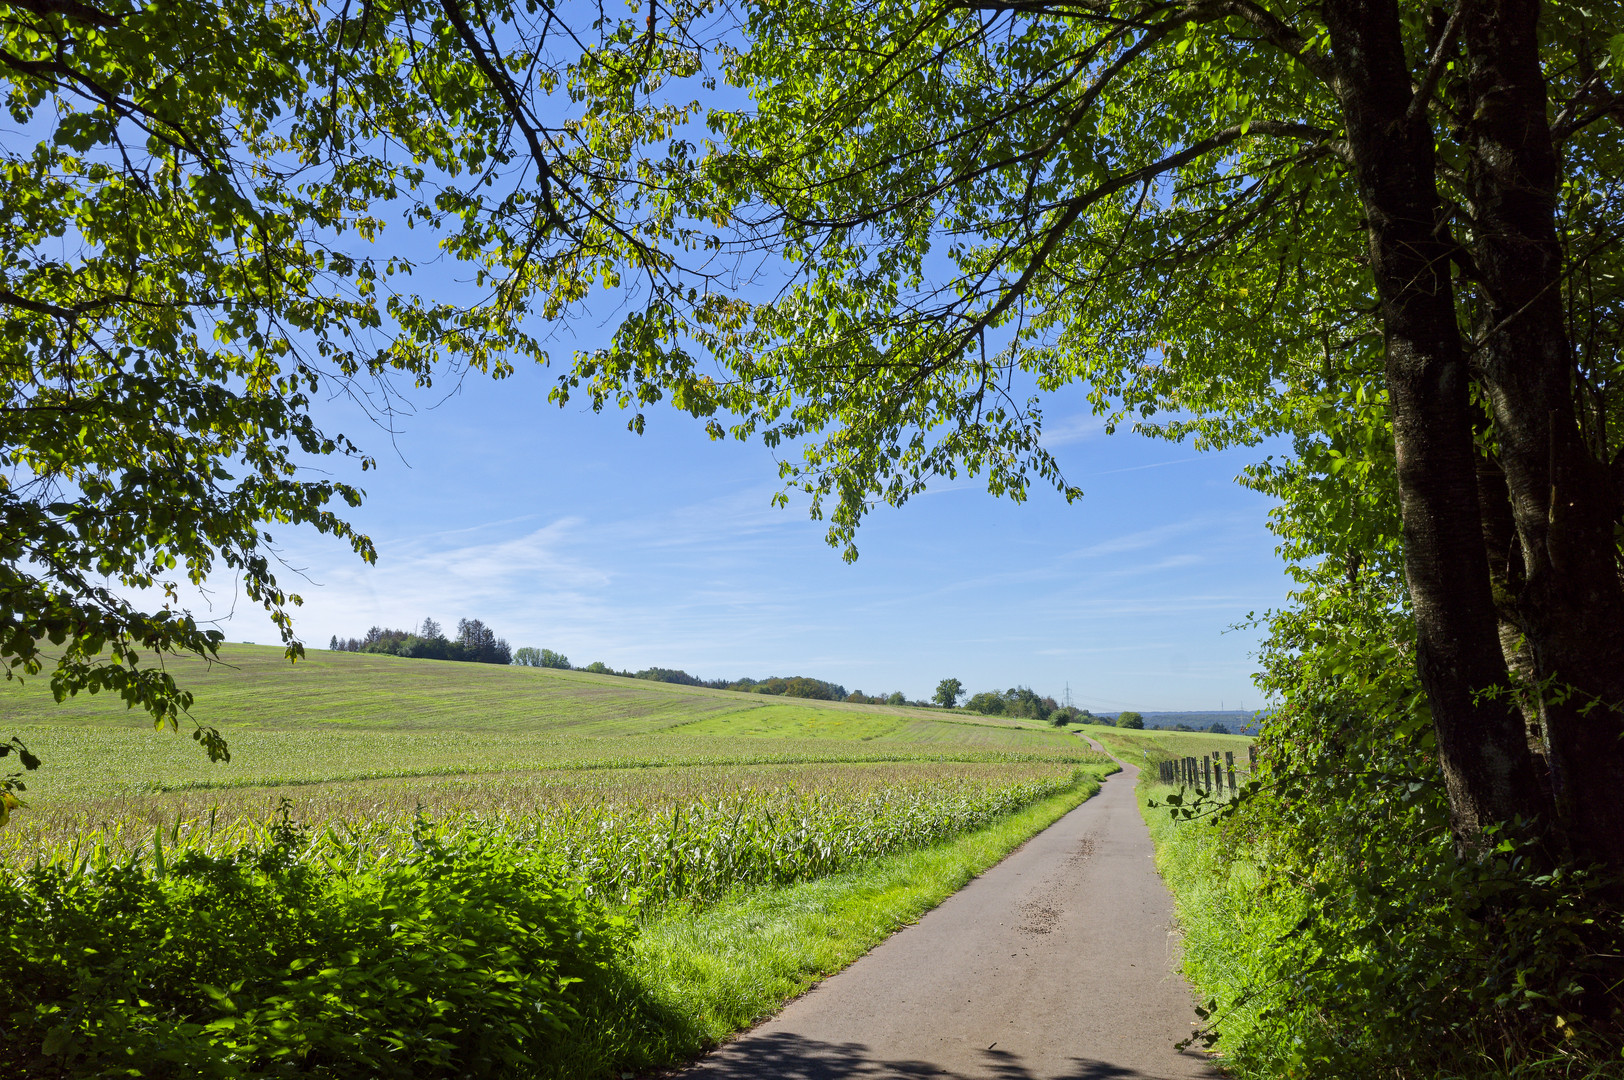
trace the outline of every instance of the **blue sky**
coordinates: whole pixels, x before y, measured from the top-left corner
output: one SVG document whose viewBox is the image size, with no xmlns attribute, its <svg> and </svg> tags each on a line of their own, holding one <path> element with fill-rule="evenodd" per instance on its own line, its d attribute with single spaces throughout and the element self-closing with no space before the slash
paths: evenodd
<svg viewBox="0 0 1624 1080">
<path fill-rule="evenodd" d="M 1045 489 L 1022 505 L 989 497 L 976 479 L 940 486 L 898 510 L 880 507 L 859 533 L 860 560 L 846 565 L 801 508 L 774 509 L 775 459 L 761 446 L 713 442 L 685 415 L 656 409 L 642 437 L 625 431 L 624 416 L 547 404 L 548 372 L 527 367 L 501 383 L 471 375 L 455 394 L 418 395 L 393 440 L 343 401 L 323 403 L 320 416 L 376 454 L 381 468 L 358 478 L 369 498 L 350 518 L 378 544 L 378 564 L 367 567 L 341 543 L 309 534 L 277 535 L 287 566 L 283 581 L 305 597 L 297 628 L 312 648 L 377 625 L 408 627 L 430 616 L 451 627 L 459 617 L 480 617 L 516 646 L 552 647 L 579 665 L 598 659 L 620 668 L 679 667 L 702 677 L 807 674 L 863 690 L 927 697 L 941 677 L 957 677 L 972 691 L 1027 685 L 1095 709 L 1218 709 L 1262 704 L 1250 681 L 1258 632 L 1230 626 L 1283 601 L 1288 585 L 1264 525 L 1268 502 L 1232 481 L 1258 449 L 1199 455 L 1187 447 L 1102 431 L 1075 390 L 1045 402 L 1049 443 L 1086 497 L 1072 505 Z M 262 614 L 222 593 L 213 608 L 230 640 L 273 642 L 276 635 Z"/>
</svg>

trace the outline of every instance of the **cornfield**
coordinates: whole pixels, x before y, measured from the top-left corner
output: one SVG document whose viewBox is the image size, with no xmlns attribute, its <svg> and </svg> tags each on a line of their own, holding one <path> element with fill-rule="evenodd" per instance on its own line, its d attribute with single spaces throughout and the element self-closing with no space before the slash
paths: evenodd
<svg viewBox="0 0 1624 1080">
<path fill-rule="evenodd" d="M 248 804 L 123 800 L 56 814 L 1 834 L 0 874 L 14 875 L 32 864 L 62 865 L 77 875 L 140 864 L 157 873 L 190 850 L 219 855 L 242 849 L 279 848 L 331 873 L 354 874 L 410 859 L 427 834 L 449 843 L 492 835 L 565 865 L 604 901 L 648 907 L 679 900 L 706 902 L 738 889 L 813 879 L 885 854 L 927 846 L 985 826 L 1015 810 L 1092 780 L 1096 770 L 1033 766 L 945 765 L 796 769 L 774 775 L 760 768 L 704 777 L 682 768 L 663 776 L 593 777 L 598 783 L 563 783 L 555 777 L 439 788 L 341 786 L 282 803 L 275 814 Z M 96 822 L 86 811 L 120 811 Z M 694 782 L 706 780 L 718 791 L 697 791 Z"/>
</svg>

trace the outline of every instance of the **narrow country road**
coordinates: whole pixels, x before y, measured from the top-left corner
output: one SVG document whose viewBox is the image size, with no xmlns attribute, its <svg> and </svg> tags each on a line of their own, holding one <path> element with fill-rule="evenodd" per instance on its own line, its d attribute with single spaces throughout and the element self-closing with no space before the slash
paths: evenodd
<svg viewBox="0 0 1624 1080">
<path fill-rule="evenodd" d="M 679 1074 L 685 1080 L 824 1080 L 931 1077 L 953 1080 L 1183 1080 L 1217 1076 L 1200 1052 L 1173 1050 L 1196 1021 L 1192 991 L 1177 972 L 1171 898 L 1154 868 L 1151 840 L 1133 799 L 1138 769 L 1127 764 L 1099 793 L 922 918 L 786 1007 L 785 1011 Z"/>
</svg>

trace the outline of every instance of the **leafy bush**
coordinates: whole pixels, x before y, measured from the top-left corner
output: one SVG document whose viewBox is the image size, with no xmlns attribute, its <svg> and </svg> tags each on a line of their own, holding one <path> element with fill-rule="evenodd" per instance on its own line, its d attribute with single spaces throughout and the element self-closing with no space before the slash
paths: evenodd
<svg viewBox="0 0 1624 1080">
<path fill-rule="evenodd" d="M 1590 874 L 1521 836 L 1517 824 L 1493 830 L 1482 849 L 1459 850 L 1450 833 L 1448 803 L 1429 718 L 1416 683 L 1412 638 L 1401 608 L 1375 589 L 1359 595 L 1330 590 L 1301 593 L 1302 607 L 1276 615 L 1265 650 L 1263 686 L 1284 699 L 1262 727 L 1259 780 L 1214 829 L 1194 821 L 1175 826 L 1156 813 L 1160 860 L 1185 922 L 1187 970 L 1208 1001 L 1212 1029 L 1229 1070 L 1239 1078 L 1278 1078 L 1600 1077 L 1624 1075 L 1618 1050 L 1624 1012 L 1617 957 L 1624 952 L 1624 918 Z"/>
<path fill-rule="evenodd" d="M 975 694 L 965 704 L 965 710 L 986 715 L 1001 715 L 1005 709 L 1005 701 L 1003 695 L 997 692 L 987 691 Z"/>
<path fill-rule="evenodd" d="M 496 1077 L 525 1069 L 559 1039 L 582 997 L 601 985 L 626 925 L 608 914 L 554 864 L 499 838 L 466 830 L 449 843 L 422 826 L 408 856 L 370 863 L 335 837 L 311 846 L 285 820 L 269 845 L 216 856 L 194 848 L 169 857 L 156 844 L 150 858 L 37 865 L 0 883 L 9 924 L 0 944 L 0 1013 L 8 1027 L 0 1077 L 141 1075 L 151 1077 Z"/>
</svg>

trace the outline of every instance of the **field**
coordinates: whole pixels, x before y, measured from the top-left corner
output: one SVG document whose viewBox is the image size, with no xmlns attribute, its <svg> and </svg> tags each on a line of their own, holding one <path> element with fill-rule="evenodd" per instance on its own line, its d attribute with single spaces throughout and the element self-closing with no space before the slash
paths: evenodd
<svg viewBox="0 0 1624 1080">
<path fill-rule="evenodd" d="M 27 806 L 0 835 L 0 860 L 79 850 L 87 836 L 108 847 L 143 850 L 156 830 L 176 841 L 205 831 L 219 849 L 269 823 L 281 808 L 306 829 L 362 829 L 374 847 L 404 835 L 419 814 L 449 824 L 496 821 L 558 844 L 589 817 L 604 844 L 635 834 L 667 834 L 654 821 L 685 807 L 688 831 L 726 809 L 744 821 L 783 816 L 790 803 L 815 803 L 820 821 L 844 820 L 860 805 L 884 819 L 884 806 L 944 806 L 947 798 L 1001 805 L 1000 790 L 1047 790 L 1098 759 L 1076 737 L 1029 722 L 986 718 L 964 719 L 929 710 L 788 699 L 573 672 L 320 652 L 293 666 L 275 648 L 237 645 L 223 649 L 223 663 L 180 662 L 172 670 L 196 695 L 192 716 L 227 735 L 232 762 L 211 765 L 185 732 L 159 731 L 112 699 L 82 696 L 57 705 L 40 681 L 0 687 L 0 729 L 23 739 L 46 764 L 29 778 Z"/>
<path fill-rule="evenodd" d="M 745 694 L 587 674 L 322 652 L 291 668 L 275 649 L 233 645 L 220 665 L 175 664 L 176 677 L 197 695 L 192 716 L 228 737 L 232 762 L 212 765 L 183 730 L 163 732 L 104 697 L 52 702 L 44 680 L 0 686 L 0 733 L 21 737 L 44 762 L 0 838 L 0 888 L 29 928 L 0 938 L 0 1012 L 18 1024 L 12 1055 L 0 1048 L 0 1080 L 74 1062 L 62 1075 L 89 1076 L 160 1051 L 190 1076 L 273 1076 L 289 1061 L 333 1076 L 376 1075 L 382 1052 L 408 1077 L 480 1075 L 493 1061 L 553 1061 L 543 1074 L 571 1080 L 667 1066 L 722 1038 L 863 952 L 1092 792 L 1112 766 L 1075 735 L 1029 721 Z M 465 1000 L 459 1027 L 420 1010 Z M 765 922 L 783 925 L 768 953 L 759 946 Z"/>
<path fill-rule="evenodd" d="M 142 718 L 105 697 L 80 696 L 57 705 L 42 679 L 0 684 L 0 730 L 21 736 L 48 764 L 31 787 L 39 808 L 111 796 L 216 788 L 273 788 L 366 779 L 485 775 L 532 771 L 788 762 L 1085 760 L 1089 757 L 1072 736 L 1027 722 L 980 717 L 965 719 L 930 710 L 787 699 L 547 669 L 528 669 L 313 651 L 309 659 L 290 667 L 275 648 L 238 645 L 223 649 L 224 664 L 171 663 L 176 678 L 197 694 L 192 716 L 228 736 L 234 760 L 228 765 L 210 765 L 189 739 L 151 730 Z"/>
</svg>

